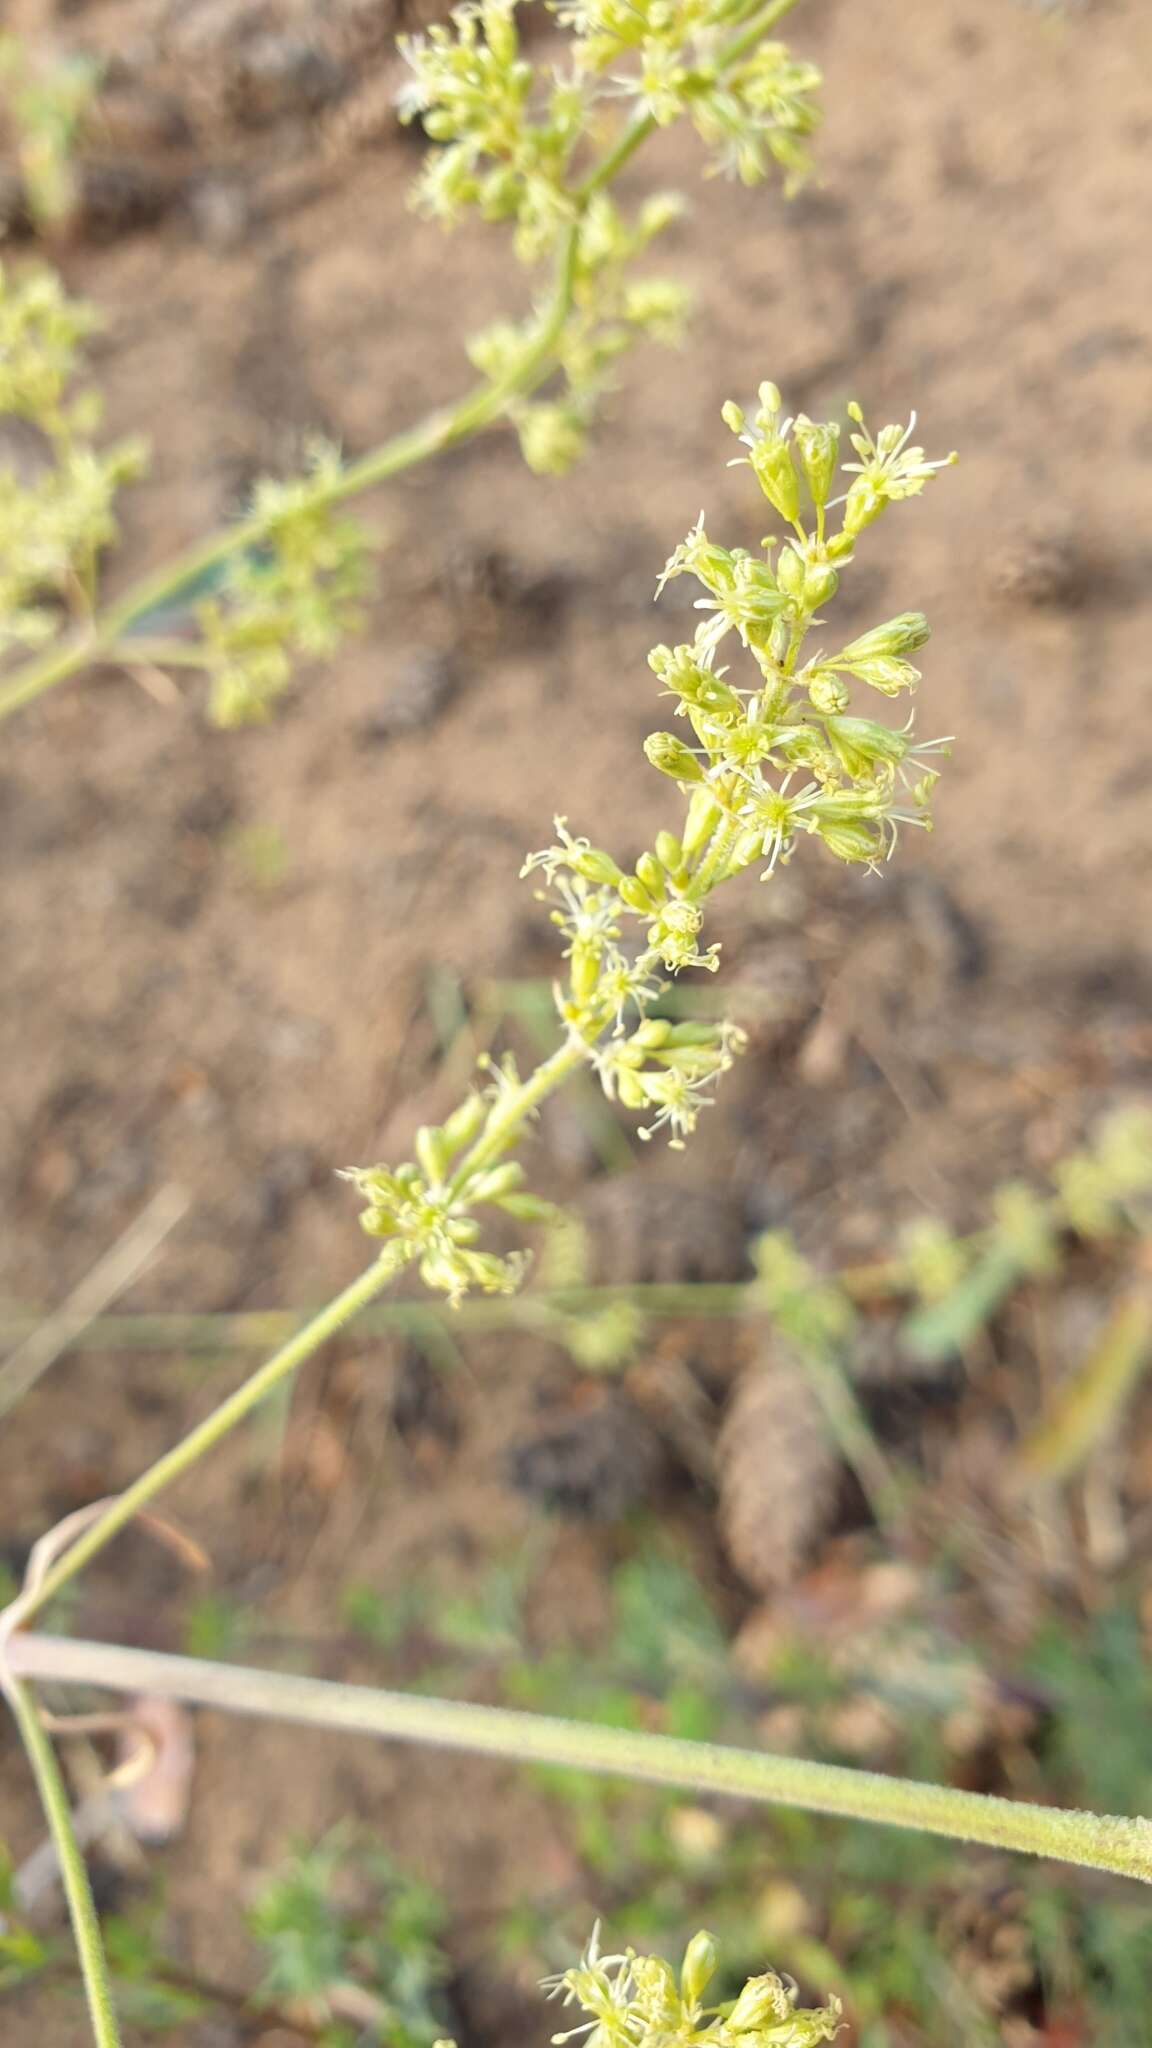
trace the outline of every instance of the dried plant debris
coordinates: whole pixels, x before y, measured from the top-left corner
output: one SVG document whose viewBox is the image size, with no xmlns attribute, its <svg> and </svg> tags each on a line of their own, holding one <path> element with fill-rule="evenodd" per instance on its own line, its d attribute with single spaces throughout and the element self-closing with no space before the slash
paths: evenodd
<svg viewBox="0 0 1152 2048">
<path fill-rule="evenodd" d="M 1004 536 L 996 551 L 990 581 L 993 594 L 1012 605 L 1035 609 L 1073 609 L 1084 601 L 1092 578 L 1082 544 L 1072 526 L 1047 524 L 1033 525 Z"/>
<path fill-rule="evenodd" d="M 840 1495 L 841 1459 L 806 1371 L 775 1338 L 767 1335 L 759 1355 L 737 1383 L 719 1441 L 720 1527 L 729 1556 L 742 1577 L 759 1591 L 772 1591 L 792 1582 L 835 1519 Z"/>
<path fill-rule="evenodd" d="M 542 1509 L 572 1519 L 606 1523 L 617 1522 L 651 1500 L 666 1474 L 666 1459 L 659 1435 L 639 1409 L 615 1389 L 593 1389 L 591 1400 L 581 1388 L 582 1406 L 548 1415 L 533 1432 L 512 1445 L 507 1457 L 508 1482 Z"/>
<path fill-rule="evenodd" d="M 1039 1983 L 1039 1963 L 1031 1920 L 1031 1897 L 1026 1887 L 1016 1882 L 1003 1864 L 976 1868 L 972 1882 L 954 1899 L 941 1917 L 937 1935 L 955 1971 L 983 2014 L 1001 2016 L 1015 2008 Z"/>
</svg>

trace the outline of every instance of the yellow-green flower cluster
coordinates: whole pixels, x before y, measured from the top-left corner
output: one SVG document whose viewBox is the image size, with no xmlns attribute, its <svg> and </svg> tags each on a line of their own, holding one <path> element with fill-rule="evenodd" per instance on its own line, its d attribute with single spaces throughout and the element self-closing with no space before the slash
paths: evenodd
<svg viewBox="0 0 1152 2048">
<path fill-rule="evenodd" d="M 568 176 L 586 124 L 586 98 L 579 80 L 554 68 L 542 74 L 521 52 L 515 0 L 470 0 L 453 10 L 448 24 L 433 25 L 426 35 L 400 37 L 398 47 L 412 74 L 401 100 L 402 119 L 420 118 L 430 140 L 442 146 L 429 154 L 415 191 L 416 203 L 425 212 L 450 224 L 473 207 L 487 220 L 515 222 L 518 251 L 528 260 L 542 253 L 573 215 Z"/>
<path fill-rule="evenodd" d="M 861 430 L 851 438 L 861 460 L 844 468 L 855 479 L 842 499 L 831 500 L 840 438 L 836 423 L 780 419 L 780 393 L 766 383 L 751 426 L 738 406 L 725 406 L 724 419 L 750 451 L 745 458 L 787 533 L 766 540 L 758 553 L 716 545 L 700 521 L 670 559 L 660 582 L 691 573 L 707 593 L 696 604 L 705 615 L 691 643 L 654 649 L 650 661 L 693 736 L 658 733 L 646 745 L 650 761 L 686 788 L 696 788 L 732 828 L 727 873 L 764 857 L 769 871 L 790 856 L 801 834 L 815 835 L 838 859 L 873 867 L 892 854 L 901 822 L 926 826 L 937 772 L 930 762 L 946 742 L 916 743 L 911 719 L 899 730 L 852 711 L 849 677 L 885 695 L 914 690 L 920 673 L 907 658 L 929 638 L 924 616 L 905 612 L 834 650 L 801 658 L 821 608 L 831 601 L 862 533 L 890 504 L 917 494 L 941 464 L 910 444 L 911 428 L 885 427 L 874 442 L 856 406 L 849 411 Z M 760 673 L 755 688 L 738 687 L 717 664 L 719 649 L 734 634 Z M 828 514 L 842 506 L 840 522 L 832 529 Z"/>
<path fill-rule="evenodd" d="M 507 1119 L 501 1129 L 501 1113 L 519 1086 L 514 1067 L 507 1062 L 488 1090 L 473 1089 L 443 1125 L 420 1127 L 415 1138 L 416 1159 L 393 1170 L 385 1167 L 348 1170 L 343 1177 L 352 1181 L 367 1204 L 360 1221 L 367 1234 L 385 1241 L 385 1253 L 400 1266 L 416 1261 L 422 1282 L 456 1302 L 473 1287 L 489 1293 L 512 1293 L 520 1283 L 526 1264 L 524 1253 L 503 1257 L 475 1248 L 481 1229 L 471 1210 L 490 1206 L 523 1222 L 547 1221 L 552 1207 L 524 1189 L 524 1168 L 504 1156 L 522 1134 L 520 1119 Z"/>
<path fill-rule="evenodd" d="M 834 2039 L 841 2025 L 841 2004 L 834 1996 L 822 2007 L 801 2007 L 796 1983 L 771 1971 L 749 1979 L 736 1999 L 712 2004 L 705 2001 L 719 1965 L 718 1944 L 702 1930 L 688 1944 L 679 1973 L 660 1956 L 642 1955 L 630 1948 L 616 1954 L 601 1954 L 597 1928 L 579 1964 L 544 1983 L 548 1992 L 587 2016 L 583 2022 L 552 2036 L 554 2048 L 578 2038 L 589 2048 L 809 2048 Z"/>
<path fill-rule="evenodd" d="M 789 534 L 752 552 L 712 543 L 701 521 L 667 563 L 662 579 L 690 572 L 704 585 L 703 618 L 692 643 L 654 649 L 649 660 L 687 729 L 650 735 L 647 759 L 680 787 L 685 809 L 678 829 L 663 828 L 630 868 L 556 818 L 554 843 L 527 858 L 522 872 L 542 876 L 567 967 L 554 996 L 564 1036 L 560 1051 L 525 1083 L 505 1074 L 491 1102 L 472 1096 L 458 1141 L 454 1123 L 423 1141 L 428 1156 L 409 1166 L 354 1174 L 370 1205 L 365 1226 L 420 1263 L 424 1279 L 458 1297 L 471 1283 L 491 1288 L 515 1282 L 508 1264 L 475 1251 L 471 1204 L 488 1201 L 528 1217 L 518 1171 L 505 1159 L 543 1095 L 578 1065 L 590 1065 L 609 1096 L 642 1119 L 641 1136 L 664 1130 L 679 1149 L 743 1044 L 741 1032 L 723 1021 L 675 1021 L 658 1013 L 668 978 L 690 968 L 717 969 L 718 947 L 703 935 L 707 902 L 716 887 L 760 859 L 770 875 L 805 836 L 818 838 L 837 858 L 875 868 L 892 854 L 900 821 L 926 825 L 933 772 L 925 766 L 908 724 L 900 731 L 851 711 L 847 678 L 885 694 L 914 687 L 919 675 L 907 659 L 929 636 L 921 614 L 904 613 L 831 653 L 802 658 L 819 609 L 833 597 L 858 535 L 889 503 L 916 494 L 939 466 L 909 444 L 909 431 L 887 427 L 873 443 L 854 407 L 859 456 L 835 532 L 828 529 L 839 444 L 836 424 L 780 420 L 780 395 L 767 384 L 750 432 L 738 407 L 725 407 L 725 420 L 748 442 L 750 466 Z M 740 686 L 717 663 L 718 650 L 733 634 L 751 658 L 754 682 Z M 429 1163 L 469 1145 L 458 1164 L 432 1174 Z M 813 1292 L 807 1281 L 791 1290 L 806 1302 Z"/>
<path fill-rule="evenodd" d="M 324 442 L 313 447 L 306 476 L 286 481 L 261 480 L 254 494 L 250 516 L 261 532 L 260 546 L 232 558 L 221 593 L 197 607 L 204 663 L 212 679 L 211 711 L 217 724 L 232 726 L 264 719 L 291 681 L 295 660 L 330 656 L 356 623 L 369 579 L 369 539 L 361 524 L 333 504 L 343 474 L 338 451 Z"/>
<path fill-rule="evenodd" d="M 629 223 L 605 191 L 588 200 L 570 266 L 571 305 L 553 349 L 553 365 L 560 379 L 553 395 L 538 400 L 528 391 L 511 396 L 506 412 L 518 431 L 525 460 L 538 473 L 563 474 L 582 453 L 598 401 L 610 384 L 613 365 L 639 338 L 674 346 L 682 335 L 689 308 L 689 293 L 672 280 L 635 276 L 635 260 L 683 209 L 676 195 L 655 195 L 644 202 Z M 499 322 L 473 336 L 467 348 L 472 361 L 491 381 L 515 386 L 518 369 L 532 343 L 537 324 L 531 320 L 523 323 Z"/>
<path fill-rule="evenodd" d="M 525 458 L 538 471 L 561 472 L 580 454 L 592 412 L 618 355 L 642 336 L 673 344 L 682 330 L 687 294 L 669 281 L 635 278 L 636 259 L 680 212 L 677 200 L 652 199 L 627 223 L 607 196 L 606 186 L 646 132 L 686 115 L 708 143 L 714 168 L 731 168 L 753 183 L 777 161 L 794 183 L 806 167 L 803 139 L 815 125 L 816 69 L 794 61 L 782 44 L 762 40 L 761 27 L 781 9 L 735 0 L 607 0 L 560 6 L 556 12 L 573 34 L 563 61 L 529 61 L 519 41 L 515 0 L 466 0 L 444 25 L 399 42 L 412 76 L 400 102 L 403 118 L 420 118 L 434 145 L 415 189 L 418 207 L 447 224 L 476 209 L 483 219 L 510 222 L 522 261 L 555 260 L 567 303 L 542 371 L 549 390 L 537 398 L 540 374 L 522 375 L 540 334 L 540 321 L 501 322 L 473 338 L 469 354 L 490 380 L 508 385 Z M 604 115 L 613 100 L 622 108 L 614 120 Z M 601 157 L 591 151 L 608 134 Z"/>
<path fill-rule="evenodd" d="M 36 267 L 18 277 L 0 264 L 0 606 L 0 656 L 12 648 L 37 646 L 57 629 L 61 602 L 80 612 L 89 605 L 97 553 L 115 537 L 114 501 L 121 485 L 141 470 L 144 444 L 134 438 L 100 450 L 92 442 L 100 417 L 99 400 L 91 391 L 75 389 L 78 348 L 96 322 L 89 309 L 67 298 L 53 273 Z"/>
<path fill-rule="evenodd" d="M 708 147 L 715 169 L 737 174 L 748 185 L 763 179 L 773 159 L 794 182 L 811 168 L 805 144 L 820 119 L 812 96 L 822 82 L 816 66 L 794 59 L 784 44 L 760 38 L 755 29 L 767 10 L 755 0 L 572 0 L 559 8 L 560 19 L 573 28 L 578 70 L 609 78 L 614 88 L 632 100 L 639 112 L 665 127 L 686 113 Z M 719 73 L 716 56 L 746 32 L 750 41 L 738 59 Z"/>
</svg>

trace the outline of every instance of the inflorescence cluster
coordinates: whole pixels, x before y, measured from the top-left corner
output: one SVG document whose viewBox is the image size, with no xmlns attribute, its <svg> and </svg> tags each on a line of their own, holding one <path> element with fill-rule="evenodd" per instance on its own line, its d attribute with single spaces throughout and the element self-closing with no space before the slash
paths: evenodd
<svg viewBox="0 0 1152 2048">
<path fill-rule="evenodd" d="M 368 1206 L 362 1222 L 399 1265 L 417 1259 L 424 1281 L 458 1299 L 471 1285 L 508 1291 L 519 1281 L 523 1261 L 477 1250 L 475 1207 L 493 1203 L 526 1221 L 541 1211 L 511 1153 L 537 1103 L 580 1063 L 592 1066 L 608 1096 L 643 1117 L 642 1137 L 663 1130 L 679 1148 L 741 1046 L 741 1033 L 728 1022 L 675 1022 L 657 1012 L 668 978 L 690 968 L 716 969 L 719 949 L 704 936 L 706 905 L 716 887 L 753 865 L 769 878 L 804 839 L 817 839 L 839 860 L 878 870 L 894 853 L 901 824 L 927 827 L 942 741 L 918 744 L 909 719 L 897 729 L 853 709 L 852 683 L 890 697 L 913 692 L 920 674 L 909 658 L 929 637 L 920 613 L 904 613 L 839 647 L 824 635 L 807 651 L 861 536 L 889 505 L 917 495 L 943 463 L 928 461 L 907 427 L 887 426 L 873 439 L 857 406 L 850 407 L 854 461 L 842 465 L 848 488 L 833 499 L 840 453 L 837 424 L 782 418 L 779 392 L 765 383 L 752 422 L 733 404 L 723 413 L 783 530 L 755 551 L 723 548 L 708 537 L 702 520 L 673 554 L 660 580 L 691 573 L 703 587 L 701 620 L 691 643 L 655 647 L 649 659 L 684 729 L 651 734 L 645 749 L 649 761 L 678 786 L 686 808 L 678 830 L 665 829 L 629 869 L 558 819 L 554 843 L 528 858 L 523 872 L 542 875 L 567 971 L 554 996 L 564 1035 L 560 1050 L 525 1082 L 508 1065 L 441 1128 L 420 1133 L 415 1164 L 353 1171 Z M 732 645 L 751 662 L 742 683 L 719 660 Z"/>
<path fill-rule="evenodd" d="M 641 338 L 673 344 L 683 328 L 688 297 L 679 283 L 645 275 L 639 259 L 682 210 L 676 195 L 650 195 L 625 215 L 610 190 L 628 160 L 654 130 L 685 114 L 705 139 L 712 165 L 754 182 L 777 162 L 793 184 L 806 168 L 805 139 L 816 124 L 814 66 L 796 61 L 768 32 L 791 0 L 566 0 L 555 12 L 566 31 L 527 57 L 518 32 L 517 0 L 467 0 L 444 25 L 400 41 L 411 74 L 399 111 L 422 122 L 430 142 L 415 194 L 418 206 L 447 223 L 474 209 L 486 220 L 511 222 L 520 260 L 551 265 L 552 282 L 526 319 L 498 321 L 472 337 L 468 351 L 484 382 L 457 406 L 345 468 L 337 450 L 321 446 L 302 477 L 259 482 L 243 525 L 215 537 L 191 561 L 144 580 L 144 600 L 98 609 L 97 558 L 114 536 L 114 491 L 142 463 L 139 443 L 95 449 L 96 402 L 88 392 L 66 402 L 77 345 L 93 321 L 44 270 L 15 281 L 0 269 L 0 415 L 13 415 L 39 438 L 14 454 L 0 439 L 0 651 L 25 649 L 26 659 L 0 692 L 0 716 L 94 660 L 205 672 L 212 718 L 227 726 L 266 718 L 302 659 L 328 656 L 356 624 L 367 577 L 369 536 L 339 505 L 376 482 L 502 419 L 511 422 L 533 470 L 559 474 L 579 456 L 617 358 Z M 39 169 L 46 218 L 64 208 L 74 135 L 95 76 L 68 65 L 45 84 L 12 37 L 0 38 L 0 86 Z M 156 637 L 155 626 L 176 616 L 178 637 Z"/>
<path fill-rule="evenodd" d="M 711 167 L 757 183 L 775 163 L 793 186 L 808 170 L 806 140 L 817 124 L 818 71 L 765 34 L 771 19 L 786 9 L 756 0 L 562 0 L 555 12 L 571 39 L 534 63 L 524 51 L 517 25 L 517 0 L 466 0 L 444 25 L 399 43 L 412 74 L 401 104 L 405 118 L 419 117 L 438 149 L 430 153 L 415 192 L 419 207 L 449 225 L 474 209 L 486 220 L 510 222 L 521 261 L 555 263 L 568 304 L 544 369 L 551 388 L 540 397 L 521 389 L 510 409 L 529 465 L 540 471 L 563 471 L 582 451 L 588 425 L 616 358 L 639 338 L 676 342 L 687 310 L 687 293 L 673 281 L 635 277 L 635 260 L 682 212 L 676 195 L 652 197 L 628 220 L 605 190 L 619 166 L 650 130 L 687 117 L 705 142 Z M 472 339 L 469 353 L 487 377 L 512 384 L 539 331 L 539 317 L 520 323 L 501 321 Z"/>
<path fill-rule="evenodd" d="M 0 264 L 0 590 L 0 653 L 41 646 L 58 629 L 60 604 L 80 612 L 90 603 L 98 552 L 116 536 L 114 507 L 117 490 L 143 466 L 145 447 L 135 437 L 99 450 L 93 442 L 102 412 L 97 394 L 76 384 L 78 350 L 97 322 L 88 308 L 68 299 L 53 272 L 37 266 L 18 276 Z"/>
<path fill-rule="evenodd" d="M 547 1991 L 588 2015 L 584 2021 L 551 2037 L 555 2048 L 578 2038 L 588 2048 L 810 2048 L 835 2038 L 841 2023 L 841 2002 L 833 1996 L 825 2007 L 801 2008 L 796 1983 L 771 1971 L 749 1979 L 735 1999 L 711 2005 L 705 2001 L 719 1965 L 718 1945 L 708 1932 L 698 1932 L 687 1946 L 679 1974 L 662 1957 L 638 1954 L 631 1948 L 617 1954 L 601 1955 L 597 1928 L 579 1964 L 546 1982 Z"/>
</svg>

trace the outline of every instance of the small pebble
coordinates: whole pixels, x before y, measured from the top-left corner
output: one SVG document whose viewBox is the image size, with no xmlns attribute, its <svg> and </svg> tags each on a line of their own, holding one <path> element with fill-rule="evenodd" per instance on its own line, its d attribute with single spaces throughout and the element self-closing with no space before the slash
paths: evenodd
<svg viewBox="0 0 1152 2048">
<path fill-rule="evenodd" d="M 1038 609 L 1072 609 L 1085 597 L 1088 578 L 1084 560 L 1074 535 L 1061 526 L 1037 526 L 1004 536 L 991 559 L 989 581 L 995 595 L 1017 605 Z"/>
<path fill-rule="evenodd" d="M 207 246 L 225 254 L 239 247 L 249 238 L 254 218 L 251 195 L 243 178 L 223 173 L 210 173 L 193 183 L 187 195 L 188 212 L 197 238 Z"/>
</svg>

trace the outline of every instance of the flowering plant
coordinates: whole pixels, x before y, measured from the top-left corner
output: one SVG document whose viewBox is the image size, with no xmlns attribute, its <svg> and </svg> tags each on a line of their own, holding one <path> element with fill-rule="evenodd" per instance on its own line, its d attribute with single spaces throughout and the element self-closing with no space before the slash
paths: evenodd
<svg viewBox="0 0 1152 2048">
<path fill-rule="evenodd" d="M 68 301 L 51 273 L 0 274 L 0 405 L 34 444 L 34 474 L 0 456 L 0 654 L 22 647 L 30 657 L 0 677 L 0 718 L 99 661 L 137 671 L 177 669 L 205 676 L 212 719 L 229 726 L 266 718 L 303 659 L 328 658 L 356 624 L 370 579 L 372 536 L 342 505 L 377 484 L 504 420 L 513 425 L 530 468 L 557 475 L 579 457 L 621 355 L 641 340 L 675 344 L 689 311 L 685 289 L 639 269 L 644 254 L 683 212 L 679 194 L 654 195 L 629 212 L 613 194 L 623 169 L 658 129 L 686 117 L 704 141 L 709 167 L 754 182 L 780 166 L 790 189 L 806 171 L 819 74 L 769 34 L 796 0 L 572 0 L 557 11 L 566 34 L 534 61 L 520 43 L 516 0 L 464 0 L 446 24 L 400 42 L 410 75 L 399 104 L 402 119 L 422 121 L 430 146 L 413 197 L 419 209 L 449 227 L 470 211 L 512 226 L 516 254 L 532 275 L 545 274 L 528 315 L 487 326 L 467 344 L 481 381 L 464 398 L 348 464 L 334 446 L 316 443 L 303 476 L 258 482 L 247 517 L 204 539 L 106 605 L 99 602 L 98 557 L 115 537 L 114 496 L 145 460 L 136 440 L 101 452 L 94 441 L 99 409 L 89 393 L 72 396 L 78 346 L 94 315 Z M 0 91 L 10 76 L 15 120 L 27 112 L 11 39 L 0 47 Z M 75 94 L 67 66 L 56 98 Z"/>
</svg>

